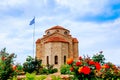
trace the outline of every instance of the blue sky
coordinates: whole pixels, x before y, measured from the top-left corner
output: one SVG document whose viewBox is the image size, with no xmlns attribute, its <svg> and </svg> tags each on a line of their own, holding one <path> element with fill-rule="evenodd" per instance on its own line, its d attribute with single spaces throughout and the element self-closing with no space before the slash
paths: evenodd
<svg viewBox="0 0 120 80">
<path fill-rule="evenodd" d="M 120 64 L 120 0 L 69 0 L 8 0 L 0 0 L 0 49 L 6 47 L 8 52 L 17 54 L 16 62 L 23 63 L 28 55 L 33 55 L 32 52 L 32 42 L 33 26 L 29 26 L 29 23 L 35 15 L 36 19 L 36 33 L 35 40 L 42 37 L 44 33 L 45 30 L 53 26 L 58 25 L 62 26 L 70 30 L 73 37 L 77 37 L 79 41 L 79 53 L 81 56 L 86 55 L 92 56 L 92 55 L 97 53 L 102 50 L 106 58 L 106 61 L 110 61 L 115 64 Z"/>
</svg>

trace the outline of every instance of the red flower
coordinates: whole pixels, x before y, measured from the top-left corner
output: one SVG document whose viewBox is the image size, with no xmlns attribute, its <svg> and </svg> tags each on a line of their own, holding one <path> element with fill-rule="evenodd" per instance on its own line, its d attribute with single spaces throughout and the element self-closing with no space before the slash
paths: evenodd
<svg viewBox="0 0 120 80">
<path fill-rule="evenodd" d="M 111 67 L 114 69 L 116 69 L 116 66 L 114 65 Z"/>
<path fill-rule="evenodd" d="M 79 60 L 82 60 L 82 57 L 80 55 Z"/>
<path fill-rule="evenodd" d="M 3 56 L 1 58 L 3 62 L 5 59 L 5 57 Z"/>
<path fill-rule="evenodd" d="M 68 63 L 69 65 L 73 63 L 73 58 L 69 58 L 67 61 L 67 65 Z"/>
<path fill-rule="evenodd" d="M 105 64 L 101 67 L 103 68 L 107 68 L 106 69 L 111 67 L 107 64 Z"/>
<path fill-rule="evenodd" d="M 70 71 L 73 71 L 75 69 L 72 67 L 70 67 Z"/>
<path fill-rule="evenodd" d="M 89 67 L 87 66 L 82 66 L 84 67 L 80 67 L 78 70 L 79 73 L 83 73 L 87 75 L 88 73 L 89 75 L 91 71 Z"/>
<path fill-rule="evenodd" d="M 17 66 L 15 65 L 13 65 L 12 68 L 14 70 L 16 70 Z"/>
<path fill-rule="evenodd" d="M 82 63 L 78 61 L 77 63 L 76 61 L 76 66 L 80 66 Z"/>
<path fill-rule="evenodd" d="M 96 62 L 95 61 L 95 66 L 98 71 L 99 69 L 100 71 L 101 67 L 100 63 Z"/>
<path fill-rule="evenodd" d="M 90 60 L 89 63 L 89 65 L 94 65 L 96 63 L 92 60 Z"/>
</svg>

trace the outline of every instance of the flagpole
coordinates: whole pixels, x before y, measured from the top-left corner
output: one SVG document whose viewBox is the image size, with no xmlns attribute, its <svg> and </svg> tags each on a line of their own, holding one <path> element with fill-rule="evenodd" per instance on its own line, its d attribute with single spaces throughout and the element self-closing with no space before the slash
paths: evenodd
<svg viewBox="0 0 120 80">
<path fill-rule="evenodd" d="M 35 24 L 34 22 L 33 34 L 33 59 L 34 57 L 35 49 L 34 51 L 35 44 L 34 46 L 35 42 Z M 34 18 L 35 20 L 35 17 Z"/>
<path fill-rule="evenodd" d="M 34 18 L 30 21 L 29 25 L 33 25 L 34 23 L 33 32 L 33 57 L 34 59 L 34 54 L 35 52 L 34 48 L 35 40 L 35 15 Z"/>
</svg>

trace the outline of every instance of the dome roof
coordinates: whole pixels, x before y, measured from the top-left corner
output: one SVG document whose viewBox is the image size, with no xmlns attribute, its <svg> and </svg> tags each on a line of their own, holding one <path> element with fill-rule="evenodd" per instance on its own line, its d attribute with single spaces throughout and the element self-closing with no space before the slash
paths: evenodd
<svg viewBox="0 0 120 80">
<path fill-rule="evenodd" d="M 60 29 L 70 31 L 66 29 L 61 26 L 57 26 L 59 25 L 55 26 L 54 26 L 46 30 L 45 32 L 49 30 Z"/>
<path fill-rule="evenodd" d="M 77 38 L 73 38 L 73 42 L 75 43 L 79 43 L 78 42 Z"/>
</svg>

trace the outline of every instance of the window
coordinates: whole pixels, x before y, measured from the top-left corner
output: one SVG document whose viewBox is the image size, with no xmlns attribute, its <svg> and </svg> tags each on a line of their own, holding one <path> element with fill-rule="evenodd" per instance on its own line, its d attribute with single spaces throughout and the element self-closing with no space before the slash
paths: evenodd
<svg viewBox="0 0 120 80">
<path fill-rule="evenodd" d="M 66 64 L 66 56 L 64 56 L 64 64 Z"/>
<path fill-rule="evenodd" d="M 64 33 L 65 35 L 68 34 L 66 30 Z"/>
<path fill-rule="evenodd" d="M 56 30 L 56 32 L 59 32 L 59 30 Z"/>
<path fill-rule="evenodd" d="M 51 33 L 48 31 L 47 34 L 48 35 Z"/>
<path fill-rule="evenodd" d="M 47 56 L 47 64 L 49 64 L 49 56 Z"/>
<path fill-rule="evenodd" d="M 58 56 L 55 56 L 55 60 L 54 58 L 55 61 L 55 64 L 58 64 Z"/>
</svg>

